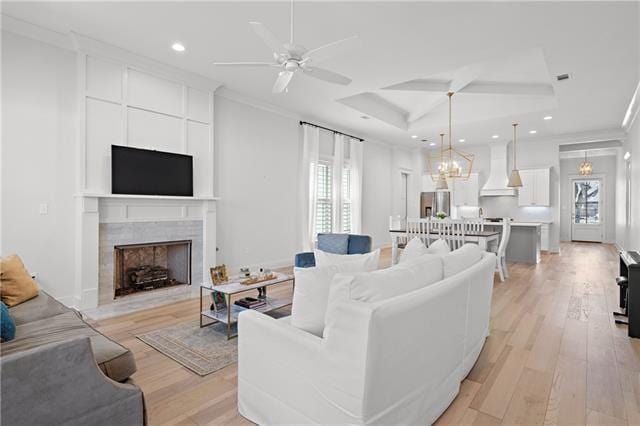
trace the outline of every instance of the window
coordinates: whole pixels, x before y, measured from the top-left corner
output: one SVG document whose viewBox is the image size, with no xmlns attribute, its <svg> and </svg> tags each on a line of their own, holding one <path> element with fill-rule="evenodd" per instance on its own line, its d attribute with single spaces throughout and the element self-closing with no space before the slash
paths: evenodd
<svg viewBox="0 0 640 426">
<path fill-rule="evenodd" d="M 574 181 L 574 200 L 575 218 L 574 220 L 576 224 L 596 224 L 600 223 L 600 216 L 599 212 L 600 202 L 600 186 L 601 182 L 598 180 L 582 180 L 578 181 Z"/>
<path fill-rule="evenodd" d="M 320 161 L 316 170 L 316 209 L 315 234 L 320 233 L 329 233 L 334 232 L 333 215 L 333 179 L 332 166 L 330 162 Z M 344 167 L 342 175 L 342 197 L 340 209 L 341 213 L 339 222 L 337 232 L 349 233 L 351 230 L 351 184 L 350 168 Z"/>
<path fill-rule="evenodd" d="M 320 233 L 328 233 L 332 232 L 332 179 L 332 170 L 330 165 L 325 162 L 320 162 L 317 168 L 316 211 L 315 234 Z"/>
</svg>

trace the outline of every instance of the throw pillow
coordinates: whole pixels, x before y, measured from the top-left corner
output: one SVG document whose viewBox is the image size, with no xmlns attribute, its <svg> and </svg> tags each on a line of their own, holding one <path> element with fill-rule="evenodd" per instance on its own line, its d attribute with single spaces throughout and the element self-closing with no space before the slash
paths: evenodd
<svg viewBox="0 0 640 426">
<path fill-rule="evenodd" d="M 477 244 L 472 244 L 468 243 L 442 257 L 444 269 L 444 278 L 447 278 L 469 268 L 476 263 L 482 258 L 482 251 Z"/>
<path fill-rule="evenodd" d="M 398 263 L 401 263 L 413 259 L 417 258 L 425 254 L 429 253 L 429 249 L 425 245 L 423 241 L 419 237 L 415 237 L 410 240 L 402 251 L 399 258 Z"/>
<path fill-rule="evenodd" d="M 443 264 L 441 256 L 427 254 L 418 258 L 412 259 L 386 269 L 369 272 L 350 274 L 342 273 L 336 274 L 331 283 L 329 297 L 329 306 L 341 300 L 355 300 L 365 302 L 376 302 L 404 294 L 427 286 L 443 280 Z"/>
<path fill-rule="evenodd" d="M 352 262 L 356 260 L 365 259 L 365 271 L 373 271 L 378 269 L 380 250 L 378 249 L 372 252 L 364 254 L 356 254 L 344 255 L 329 253 L 319 250 L 314 251 L 315 260 L 318 267 L 333 265 Z"/>
<path fill-rule="evenodd" d="M 20 258 L 16 255 L 11 255 L 0 260 L 0 295 L 1 299 L 8 307 L 12 307 L 37 296 L 38 294 L 38 289 L 37 285 L 25 267 Z"/>
<path fill-rule="evenodd" d="M 16 329 L 14 321 L 7 307 L 4 303 L 0 302 L 0 341 L 5 342 L 15 339 L 15 331 Z"/>
<path fill-rule="evenodd" d="M 351 262 L 306 268 L 294 268 L 295 283 L 292 306 L 291 325 L 321 337 L 324 328 L 326 311 L 329 295 L 329 287 L 334 276 L 338 273 L 352 273 L 365 271 L 368 259 L 362 257 Z"/>
<path fill-rule="evenodd" d="M 448 244 L 444 239 L 440 238 L 434 242 L 428 247 L 427 252 L 433 254 L 439 254 L 443 255 L 448 253 L 450 252 L 450 248 Z"/>
</svg>

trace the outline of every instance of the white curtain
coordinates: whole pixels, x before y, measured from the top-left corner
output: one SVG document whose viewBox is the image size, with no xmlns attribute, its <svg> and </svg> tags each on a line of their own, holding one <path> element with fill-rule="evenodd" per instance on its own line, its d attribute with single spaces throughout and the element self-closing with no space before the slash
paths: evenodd
<svg viewBox="0 0 640 426">
<path fill-rule="evenodd" d="M 351 207 L 351 233 L 356 234 L 360 234 L 362 231 L 362 193 L 363 157 L 363 142 L 352 138 L 350 141 L 350 185 Z"/>
<path fill-rule="evenodd" d="M 303 127 L 303 139 L 299 175 L 299 192 L 298 196 L 300 216 L 300 226 L 299 230 L 301 238 L 301 245 L 303 250 L 311 252 L 314 248 L 314 228 L 316 212 L 316 204 L 317 176 L 316 167 L 318 163 L 319 155 L 319 128 L 304 124 Z"/>
<path fill-rule="evenodd" d="M 334 133 L 334 143 L 333 160 L 332 175 L 333 179 L 332 186 L 332 214 L 333 218 L 332 223 L 333 233 L 339 233 L 343 232 L 342 225 L 342 207 L 343 195 L 342 186 L 344 163 L 344 158 L 345 136 L 338 133 Z"/>
</svg>

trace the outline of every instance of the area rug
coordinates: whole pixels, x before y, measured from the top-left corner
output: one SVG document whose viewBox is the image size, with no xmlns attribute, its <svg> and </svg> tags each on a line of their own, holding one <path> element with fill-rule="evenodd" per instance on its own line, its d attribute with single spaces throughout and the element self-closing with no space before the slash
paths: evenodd
<svg viewBox="0 0 640 426">
<path fill-rule="evenodd" d="M 155 330 L 135 337 L 199 375 L 205 376 L 232 364 L 237 362 L 237 338 L 227 340 L 226 331 L 226 324 L 218 323 L 200 329 L 198 321 L 191 321 Z M 290 309 L 284 309 L 277 312 L 269 313 L 276 318 L 289 315 Z M 235 324 L 232 328 L 234 335 L 237 331 Z"/>
</svg>

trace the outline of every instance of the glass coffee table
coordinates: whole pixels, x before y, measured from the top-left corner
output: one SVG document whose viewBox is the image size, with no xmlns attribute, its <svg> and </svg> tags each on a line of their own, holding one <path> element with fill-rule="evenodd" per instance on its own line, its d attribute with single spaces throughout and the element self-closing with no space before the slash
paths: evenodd
<svg viewBox="0 0 640 426">
<path fill-rule="evenodd" d="M 232 302 L 232 297 L 247 292 L 255 292 L 260 288 L 268 288 L 275 285 L 290 282 L 292 286 L 292 291 L 295 285 L 293 276 L 282 273 L 274 272 L 275 279 L 247 285 L 240 283 L 241 278 L 233 276 L 229 283 L 217 285 L 205 284 L 200 284 L 200 328 L 223 322 L 227 327 L 227 339 L 237 337 L 237 333 L 232 335 L 232 325 L 237 323 L 239 313 L 247 309 L 252 309 L 262 313 L 267 313 L 292 305 L 293 290 L 290 297 L 275 297 L 267 296 L 262 299 L 267 304 L 254 308 L 247 308 L 236 305 Z M 203 302 L 205 291 L 208 294 L 218 293 L 225 301 L 224 306 L 213 310 L 208 307 L 203 307 Z M 210 301 L 207 305 L 212 304 Z"/>
</svg>

